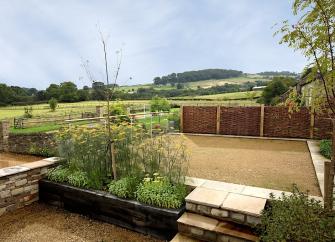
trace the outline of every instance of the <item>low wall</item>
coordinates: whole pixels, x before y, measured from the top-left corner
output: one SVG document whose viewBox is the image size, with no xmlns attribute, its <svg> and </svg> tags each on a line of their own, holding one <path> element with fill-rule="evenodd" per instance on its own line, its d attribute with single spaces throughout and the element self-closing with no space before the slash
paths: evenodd
<svg viewBox="0 0 335 242">
<path fill-rule="evenodd" d="M 288 108 L 284 107 L 272 107 L 268 106 L 252 107 L 243 107 L 187 106 L 181 108 L 182 113 L 181 117 L 182 131 L 185 133 L 202 133 L 227 135 L 250 136 L 278 137 L 287 138 L 296 138 L 327 139 L 331 138 L 332 124 L 331 120 L 325 116 L 311 114 L 308 108 L 301 108 L 298 112 L 289 113 Z"/>
<path fill-rule="evenodd" d="M 38 161 L 24 164 L 19 166 L 9 167 L 0 169 L 0 216 L 8 212 L 12 211 L 30 204 L 35 201 L 39 200 L 39 181 L 44 177 L 47 172 L 49 168 L 53 167 L 59 160 L 56 158 L 49 158 L 42 160 Z"/>
<path fill-rule="evenodd" d="M 45 153 L 48 157 L 48 154 L 52 155 L 54 154 L 50 154 L 56 147 L 55 142 L 54 144 L 55 133 L 44 133 L 22 134 L 12 134 L 10 133 L 8 137 L 8 150 L 9 152 L 25 154 L 31 154 L 42 155 Z"/>
</svg>

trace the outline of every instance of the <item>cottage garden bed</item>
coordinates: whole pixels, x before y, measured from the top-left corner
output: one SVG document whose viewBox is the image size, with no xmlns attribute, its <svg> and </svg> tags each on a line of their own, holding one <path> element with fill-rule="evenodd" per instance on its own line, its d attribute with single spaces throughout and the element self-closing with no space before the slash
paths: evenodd
<svg viewBox="0 0 335 242">
<path fill-rule="evenodd" d="M 93 128 L 75 127 L 60 131 L 57 137 L 59 153 L 64 159 L 63 163 L 49 172 L 46 180 L 40 181 L 40 200 L 74 211 L 78 212 L 140 232 L 164 239 L 171 239 L 178 229 L 176 221 L 184 210 L 184 199 L 187 194 L 187 189 L 184 183 L 184 177 L 187 171 L 188 159 L 185 145 L 169 136 L 160 133 L 153 137 L 149 136 L 144 129 L 138 126 L 132 127 L 123 122 L 122 124 L 111 126 L 112 134 L 112 145 L 114 149 L 110 152 L 108 148 L 109 138 L 104 128 Z M 115 164 L 109 161 L 114 160 Z"/>
</svg>

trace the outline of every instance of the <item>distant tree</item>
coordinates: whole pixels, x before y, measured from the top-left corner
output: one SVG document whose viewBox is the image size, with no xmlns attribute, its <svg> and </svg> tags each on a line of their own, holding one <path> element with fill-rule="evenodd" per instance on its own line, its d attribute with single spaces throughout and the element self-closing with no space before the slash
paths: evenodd
<svg viewBox="0 0 335 242">
<path fill-rule="evenodd" d="M 86 101 L 90 99 L 90 95 L 89 90 L 85 89 L 81 89 L 77 91 L 78 99 L 78 101 Z"/>
<path fill-rule="evenodd" d="M 47 96 L 46 91 L 42 90 L 40 92 L 39 90 L 36 94 L 36 100 L 39 101 L 43 101 L 47 100 Z"/>
<path fill-rule="evenodd" d="M 185 86 L 181 83 L 177 83 L 176 88 L 179 89 L 183 89 L 184 87 Z"/>
<path fill-rule="evenodd" d="M 262 100 L 264 104 L 269 105 L 274 105 L 278 104 L 280 100 L 279 97 L 281 95 L 288 91 L 290 86 L 294 85 L 297 81 L 293 78 L 285 77 L 274 77 L 272 81 L 268 83 L 262 94 Z"/>
<path fill-rule="evenodd" d="M 11 103 L 15 100 L 15 94 L 12 89 L 5 84 L 0 84 L 0 105 L 7 105 Z"/>
<path fill-rule="evenodd" d="M 154 96 L 150 102 L 152 112 L 163 111 L 169 111 L 171 107 L 169 101 L 165 98 L 163 98 L 156 96 L 155 97 Z"/>
<path fill-rule="evenodd" d="M 46 95 L 47 99 L 55 98 L 58 99 L 60 98 L 60 89 L 59 85 L 55 84 L 50 84 L 48 88 L 46 90 Z"/>
<path fill-rule="evenodd" d="M 102 82 L 94 81 L 92 84 L 92 92 L 91 96 L 93 100 L 106 100 L 106 93 L 107 89 L 104 83 Z"/>
<path fill-rule="evenodd" d="M 154 79 L 154 83 L 155 85 L 159 85 L 163 83 L 161 83 L 161 78 L 159 77 L 155 77 Z"/>
<path fill-rule="evenodd" d="M 58 103 L 57 99 L 53 98 L 51 98 L 48 103 L 50 108 L 52 112 L 55 112 L 58 105 Z"/>
<path fill-rule="evenodd" d="M 74 102 L 78 101 L 78 90 L 76 85 L 72 82 L 68 81 L 69 82 L 64 82 L 60 84 L 60 89 L 59 87 L 60 93 L 60 101 L 65 102 Z"/>
</svg>

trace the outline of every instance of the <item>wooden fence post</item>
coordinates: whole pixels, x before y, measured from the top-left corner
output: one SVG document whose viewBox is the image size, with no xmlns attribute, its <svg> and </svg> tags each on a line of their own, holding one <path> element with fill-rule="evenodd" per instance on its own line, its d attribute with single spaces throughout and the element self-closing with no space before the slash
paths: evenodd
<svg viewBox="0 0 335 242">
<path fill-rule="evenodd" d="M 217 106 L 217 110 L 216 125 L 216 134 L 220 134 L 220 106 Z"/>
<path fill-rule="evenodd" d="M 260 136 L 263 137 L 264 135 L 264 107 L 265 109 L 264 104 L 261 105 L 261 109 L 260 124 Z"/>
<path fill-rule="evenodd" d="M 314 135 L 314 128 L 315 120 L 314 111 L 312 110 L 310 118 L 311 119 L 310 122 L 310 139 L 313 139 Z"/>
<path fill-rule="evenodd" d="M 184 108 L 182 104 L 180 107 L 180 133 L 183 133 L 183 120 Z"/>
</svg>

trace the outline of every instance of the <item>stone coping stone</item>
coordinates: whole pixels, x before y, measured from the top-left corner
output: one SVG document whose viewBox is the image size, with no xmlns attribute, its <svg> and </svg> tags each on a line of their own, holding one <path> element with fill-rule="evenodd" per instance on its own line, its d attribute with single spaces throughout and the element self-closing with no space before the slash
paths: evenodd
<svg viewBox="0 0 335 242">
<path fill-rule="evenodd" d="M 245 187 L 245 185 L 241 185 L 237 184 L 223 182 L 208 180 L 206 180 L 200 187 L 217 190 L 222 191 L 238 193 L 241 193 Z"/>
<path fill-rule="evenodd" d="M 254 216 L 258 217 L 261 215 L 261 211 L 265 208 L 265 206 L 267 199 L 261 198 L 245 195 L 237 194 L 233 193 L 229 193 L 227 197 L 223 202 L 223 203 L 220 208 L 227 210 Z"/>
<path fill-rule="evenodd" d="M 186 212 L 176 221 L 179 223 L 196 227 L 199 227 L 206 230 L 213 231 L 214 231 L 219 222 L 217 219 L 207 217 L 197 214 Z"/>
<path fill-rule="evenodd" d="M 33 162 L 28 162 L 24 164 L 16 166 L 1 168 L 0 171 L 0 178 L 8 176 L 10 176 L 33 169 L 45 167 L 52 165 L 62 160 L 61 158 L 57 157 L 51 157 L 49 158 Z"/>
<path fill-rule="evenodd" d="M 228 235 L 229 236 L 246 240 L 251 241 L 258 241 L 258 237 L 253 234 L 249 228 L 230 222 L 220 222 L 219 220 L 192 213 L 186 212 L 178 219 L 177 222 L 185 225 L 195 227 L 204 230 L 214 232 L 218 234 Z M 234 241 L 236 240 L 231 240 Z"/>
<path fill-rule="evenodd" d="M 179 233 L 175 234 L 177 235 L 169 242 L 200 242 L 202 241 L 189 237 L 188 237 Z"/>
<path fill-rule="evenodd" d="M 220 208 L 220 207 L 227 196 L 228 192 L 211 189 L 200 187 L 198 187 L 195 189 L 185 198 L 186 202 L 190 202 L 193 203 L 207 206 L 216 208 Z"/>
</svg>

